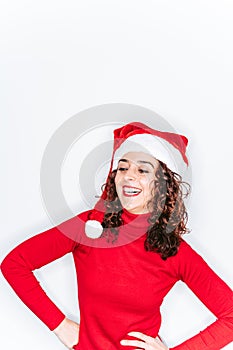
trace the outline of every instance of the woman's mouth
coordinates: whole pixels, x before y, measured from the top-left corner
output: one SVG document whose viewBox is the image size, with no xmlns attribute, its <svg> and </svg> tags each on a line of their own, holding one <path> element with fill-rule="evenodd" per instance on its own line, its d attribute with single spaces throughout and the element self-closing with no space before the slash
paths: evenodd
<svg viewBox="0 0 233 350">
<path fill-rule="evenodd" d="M 138 188 L 129 186 L 123 186 L 123 195 L 129 197 L 136 196 L 140 194 L 142 190 Z"/>
</svg>

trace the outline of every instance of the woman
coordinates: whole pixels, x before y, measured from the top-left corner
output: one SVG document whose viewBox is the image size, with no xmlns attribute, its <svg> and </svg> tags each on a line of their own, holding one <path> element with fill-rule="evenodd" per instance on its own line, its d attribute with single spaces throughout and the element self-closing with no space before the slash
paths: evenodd
<svg viewBox="0 0 233 350">
<path fill-rule="evenodd" d="M 114 131 L 114 149 L 109 173 L 103 193 L 93 210 L 88 210 L 45 232 L 39 234 L 22 243 L 8 254 L 1 266 L 4 275 L 21 299 L 58 337 L 69 349 L 94 350 L 117 350 L 126 348 L 135 349 L 168 349 L 158 336 L 161 323 L 160 307 L 164 297 L 178 280 L 183 280 L 218 319 L 197 335 L 170 349 L 181 350 L 191 350 L 219 349 L 233 341 L 233 292 L 210 268 L 204 261 L 181 237 L 186 231 L 187 215 L 183 201 L 183 184 L 180 177 L 174 170 L 181 167 L 178 157 L 183 161 L 182 165 L 188 164 L 185 152 L 187 139 L 180 135 L 153 130 L 141 123 L 131 123 Z M 80 325 L 67 318 L 46 295 L 33 275 L 32 271 L 68 253 L 72 251 L 77 272 L 80 315 Z M 143 148 L 131 143 L 130 148 L 127 142 L 135 136 L 139 138 Z M 172 157 L 166 147 L 161 147 L 161 141 L 173 150 Z M 152 151 L 148 150 L 152 143 Z M 117 168 L 113 170 L 117 160 Z"/>
</svg>

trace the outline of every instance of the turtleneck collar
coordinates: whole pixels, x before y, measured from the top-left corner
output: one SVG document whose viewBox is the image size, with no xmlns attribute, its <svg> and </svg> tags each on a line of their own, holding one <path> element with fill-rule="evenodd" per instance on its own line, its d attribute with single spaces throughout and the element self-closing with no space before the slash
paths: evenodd
<svg viewBox="0 0 233 350">
<path fill-rule="evenodd" d="M 121 216 L 123 223 L 122 225 L 118 227 L 119 233 L 116 241 L 112 242 L 113 236 L 109 239 L 111 240 L 107 240 L 105 234 L 99 238 L 95 239 L 90 238 L 86 236 L 86 234 L 82 235 L 81 243 L 88 246 L 92 247 L 101 248 L 112 248 L 126 245 L 135 241 L 139 239 L 139 238 L 144 239 L 147 231 L 150 224 L 149 224 L 148 220 L 151 214 L 152 213 L 136 214 L 130 212 L 126 209 L 122 207 L 122 214 Z M 102 213 L 95 211 L 95 218 L 100 222 L 101 218 Z"/>
<path fill-rule="evenodd" d="M 124 224 L 129 224 L 130 222 L 130 226 L 132 226 L 140 228 L 144 228 L 148 226 L 148 220 L 151 214 L 152 213 L 135 214 L 128 211 L 127 209 L 123 208 L 122 217 Z"/>
</svg>

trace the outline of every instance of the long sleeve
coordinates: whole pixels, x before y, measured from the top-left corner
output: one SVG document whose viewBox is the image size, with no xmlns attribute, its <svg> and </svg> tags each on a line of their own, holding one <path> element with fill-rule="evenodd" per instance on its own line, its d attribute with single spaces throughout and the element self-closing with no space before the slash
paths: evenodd
<svg viewBox="0 0 233 350">
<path fill-rule="evenodd" d="M 182 242 L 180 250 L 178 254 L 178 273 L 179 277 L 194 293 L 209 310 L 216 316 L 217 320 L 185 342 L 170 349 L 171 350 L 218 350 L 222 348 L 233 341 L 233 292 L 226 284 L 208 265 L 199 254 L 196 253 L 186 242 Z"/>
<path fill-rule="evenodd" d="M 76 241 L 75 236 L 77 232 L 77 221 L 75 217 L 66 221 L 57 227 L 54 227 L 44 232 L 38 234 L 15 247 L 5 258 L 1 264 L 1 270 L 4 276 L 19 297 L 31 310 L 43 322 L 47 325 L 50 330 L 54 329 L 61 323 L 65 316 L 46 294 L 40 285 L 39 281 L 37 280 L 32 271 L 41 267 L 57 259 L 74 250 L 78 244 Z M 69 237 L 65 234 L 69 232 Z"/>
</svg>

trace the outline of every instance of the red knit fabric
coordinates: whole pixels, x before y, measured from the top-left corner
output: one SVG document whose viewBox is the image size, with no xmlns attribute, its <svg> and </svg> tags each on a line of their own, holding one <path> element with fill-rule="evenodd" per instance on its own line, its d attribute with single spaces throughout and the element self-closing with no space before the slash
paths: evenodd
<svg viewBox="0 0 233 350">
<path fill-rule="evenodd" d="M 61 257 L 69 252 L 73 254 L 78 280 L 78 294 L 81 320 L 80 325 L 80 337 L 79 342 L 75 349 L 84 350 L 119 350 L 127 348 L 120 344 L 120 339 L 127 339 L 127 333 L 131 331 L 139 331 L 154 337 L 158 335 L 161 323 L 160 306 L 165 296 L 178 280 L 182 280 L 218 319 L 198 334 L 184 342 L 170 349 L 175 350 L 218 350 L 233 340 L 233 292 L 211 269 L 200 256 L 183 240 L 177 255 L 169 258 L 164 262 L 157 253 L 144 251 L 148 214 L 141 214 L 138 221 L 133 221 L 139 215 L 131 214 L 124 209 L 122 217 L 135 234 L 137 238 L 131 243 L 113 248 L 103 248 L 84 245 L 90 240 L 84 235 L 84 223 L 87 219 L 89 211 L 79 214 L 79 220 L 75 217 L 62 224 L 70 229 L 70 237 L 65 236 L 56 226 L 29 239 L 19 245 L 8 254 L 1 264 L 2 273 L 25 304 L 52 330 L 58 326 L 65 316 L 48 297 L 34 276 L 32 271 Z M 119 239 L 124 235 L 124 226 L 120 226 Z"/>
</svg>

